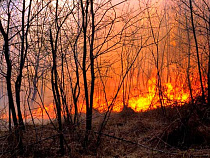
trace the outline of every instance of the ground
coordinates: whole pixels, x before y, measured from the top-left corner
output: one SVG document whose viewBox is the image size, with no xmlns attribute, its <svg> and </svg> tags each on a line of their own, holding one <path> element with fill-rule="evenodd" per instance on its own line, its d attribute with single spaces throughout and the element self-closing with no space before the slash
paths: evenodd
<svg viewBox="0 0 210 158">
<path fill-rule="evenodd" d="M 210 149 L 209 145 L 210 139 L 209 121 L 207 116 L 201 120 L 197 113 L 191 111 L 189 106 L 166 108 L 166 112 L 167 116 L 163 116 L 162 110 L 158 109 L 146 112 L 136 113 L 130 109 L 126 109 L 120 113 L 112 113 L 106 127 L 103 132 L 100 146 L 96 146 L 96 139 L 98 135 L 98 130 L 104 115 L 96 112 L 94 113 L 93 126 L 93 131 L 91 132 L 89 148 L 85 151 L 83 147 L 84 130 L 85 120 L 81 121 L 79 127 L 75 127 L 64 124 L 65 150 L 65 157 L 84 157 L 125 157 L 129 158 L 136 157 L 210 157 Z M 40 125 L 36 126 L 36 131 L 33 125 L 26 125 L 26 131 L 22 133 L 23 137 L 24 151 L 23 157 L 59 157 L 59 151 L 58 136 L 57 132 L 52 125 L 48 124 L 49 125 Z M 1 132 L 1 141 L 2 157 L 11 157 L 11 155 L 15 155 L 16 151 L 12 153 L 8 148 L 8 144 L 10 137 L 6 132 Z M 10 151 L 10 152 L 2 154 L 6 151 Z"/>
</svg>

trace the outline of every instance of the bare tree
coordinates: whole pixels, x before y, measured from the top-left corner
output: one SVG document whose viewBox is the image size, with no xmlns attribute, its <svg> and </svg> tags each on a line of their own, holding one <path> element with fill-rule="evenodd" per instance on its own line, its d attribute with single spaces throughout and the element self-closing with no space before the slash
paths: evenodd
<svg viewBox="0 0 210 158">
<path fill-rule="evenodd" d="M 89 133 L 92 127 L 92 116 L 93 100 L 95 75 L 94 72 L 94 64 L 93 47 L 95 28 L 94 21 L 93 2 L 92 0 L 86 0 L 85 2 L 81 0 L 80 1 L 81 5 L 82 17 L 83 38 L 84 39 L 83 48 L 83 60 L 82 65 L 83 77 L 85 94 L 86 106 L 86 125 L 85 142 L 85 146 L 87 146 L 88 139 Z M 91 72 L 91 78 L 90 95 L 89 92 L 87 75 L 87 70 L 86 66 L 87 66 L 86 60 L 88 55 L 87 37 L 88 19 L 90 13 L 91 15 L 91 30 L 92 32 L 90 42 L 91 40 L 89 53 Z M 89 4 L 91 7 L 91 11 L 89 14 Z"/>
<path fill-rule="evenodd" d="M 8 98 L 9 104 L 9 117 L 10 115 L 10 111 L 12 114 L 13 121 L 15 128 L 15 130 L 16 138 L 18 142 L 18 146 L 22 151 L 22 138 L 20 136 L 20 130 L 18 128 L 18 123 L 17 119 L 16 114 L 13 97 L 12 88 L 11 80 L 12 72 L 12 65 L 10 57 L 9 44 L 9 38 L 10 22 L 11 18 L 10 11 L 10 7 L 11 1 L 9 1 L 7 7 L 7 23 L 6 32 L 5 29 L 3 27 L 1 20 L 0 21 L 0 30 L 2 35 L 4 39 L 4 54 L 7 66 L 7 71 L 5 77 L 6 77 L 7 89 Z"/>
<path fill-rule="evenodd" d="M 197 39 L 195 27 L 193 15 L 193 11 L 192 0 L 189 0 L 190 6 L 191 19 L 191 23 L 193 32 L 194 39 L 196 48 L 197 60 L 198 69 L 199 73 L 201 87 L 202 95 L 202 99 L 205 100 L 205 97 L 203 83 L 202 78 L 201 67 L 199 53 L 199 51 Z"/>
<path fill-rule="evenodd" d="M 20 60 L 19 71 L 15 84 L 16 100 L 17 108 L 18 112 L 19 124 L 23 129 L 25 129 L 23 120 L 21 110 L 21 103 L 20 99 L 21 85 L 22 81 L 23 71 L 24 66 L 27 55 L 28 47 L 28 35 L 30 24 L 29 22 L 30 18 L 30 14 L 31 10 L 32 0 L 30 0 L 28 8 L 29 8 L 28 11 L 27 22 L 26 29 L 26 33 L 25 30 L 25 16 L 26 6 L 26 2 L 27 1 L 23 0 L 22 17 L 22 24 L 21 33 L 22 31 L 21 40 L 21 47 Z"/>
</svg>

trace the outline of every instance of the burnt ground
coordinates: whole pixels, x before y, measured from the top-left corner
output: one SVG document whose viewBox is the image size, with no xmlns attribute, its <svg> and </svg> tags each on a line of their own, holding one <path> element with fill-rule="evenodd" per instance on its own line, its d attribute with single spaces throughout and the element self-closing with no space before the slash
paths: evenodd
<svg viewBox="0 0 210 158">
<path fill-rule="evenodd" d="M 85 151 L 83 146 L 85 121 L 81 121 L 79 127 L 72 126 L 64 124 L 64 130 L 63 132 L 65 140 L 65 157 L 117 157 L 126 157 L 130 158 L 135 157 L 210 157 L 210 114 L 208 106 L 209 105 L 196 103 L 196 108 L 192 105 L 187 105 L 180 107 L 166 108 L 166 116 L 163 116 L 162 110 L 158 109 L 142 113 L 135 113 L 132 109 L 127 109 L 120 113 L 112 113 L 106 127 L 103 131 L 100 145 L 97 145 L 96 141 L 98 134 L 97 132 L 104 115 L 95 112 L 93 122 L 93 130 L 90 134 L 90 142 L 89 147 Z M 16 148 L 14 138 L 14 132 L 9 134 L 5 131 L 0 132 L 0 157 L 60 157 L 59 150 L 59 144 L 58 133 L 50 123 L 46 125 L 37 125 L 35 129 L 33 125 L 26 125 L 26 130 L 20 134 L 23 138 L 24 150 L 21 156 Z M 54 123 L 56 127 L 56 122 L 54 122 Z"/>
</svg>

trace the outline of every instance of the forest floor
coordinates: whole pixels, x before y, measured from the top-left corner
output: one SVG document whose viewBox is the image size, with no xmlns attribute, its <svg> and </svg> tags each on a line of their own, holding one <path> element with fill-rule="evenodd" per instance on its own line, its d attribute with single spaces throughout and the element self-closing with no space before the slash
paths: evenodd
<svg viewBox="0 0 210 158">
<path fill-rule="evenodd" d="M 140 113 L 136 113 L 129 109 L 117 114 L 112 115 L 108 124 L 104 132 L 107 135 L 103 135 L 102 143 L 99 149 L 98 156 L 100 157 L 104 156 L 111 157 L 210 157 L 210 120 L 205 119 L 201 120 L 199 118 L 193 111 L 191 115 L 189 115 L 189 104 L 188 106 L 169 108 L 166 109 L 166 117 L 163 117 L 162 109 L 158 109 L 146 112 Z"/>
<path fill-rule="evenodd" d="M 147 112 L 137 113 L 130 109 L 126 109 L 120 113 L 112 113 L 106 127 L 103 131 L 101 138 L 101 142 L 100 146 L 96 146 L 97 131 L 100 124 L 103 118 L 103 114 L 95 113 L 93 121 L 93 131 L 90 138 L 92 141 L 89 145 L 88 151 L 85 152 L 81 142 L 83 141 L 84 135 L 84 122 L 81 122 L 79 129 L 64 125 L 65 151 L 65 157 L 88 157 L 113 157 L 117 158 L 124 157 L 130 158 L 141 157 L 210 157 L 210 127 L 209 108 L 204 108 L 203 112 L 201 107 L 198 112 L 192 109 L 189 105 L 180 107 L 166 108 L 166 117 L 164 117 L 161 109 L 152 110 Z M 26 125 L 26 130 L 21 134 L 23 135 L 24 153 L 21 157 L 58 157 L 59 144 L 58 133 L 51 124 L 46 125 L 40 125 L 36 126 L 36 131 L 33 125 Z M 0 134 L 0 147 L 1 151 L 0 157 L 13 157 L 17 151 L 12 151 L 7 143 L 12 141 L 10 141 L 12 134 L 8 135 L 8 133 L 2 131 Z"/>
</svg>

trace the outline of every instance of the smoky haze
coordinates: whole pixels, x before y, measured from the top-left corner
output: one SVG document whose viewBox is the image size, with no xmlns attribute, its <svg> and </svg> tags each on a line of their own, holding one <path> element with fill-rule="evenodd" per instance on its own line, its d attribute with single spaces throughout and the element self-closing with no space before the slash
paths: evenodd
<svg viewBox="0 0 210 158">
<path fill-rule="evenodd" d="M 30 141 L 37 144 L 43 138 L 50 137 L 50 128 L 56 138 L 52 144 L 58 146 L 59 150 L 58 155 L 63 156 L 67 150 L 74 153 L 76 157 L 81 154 L 106 156 L 108 148 L 112 157 L 119 156 L 113 154 L 110 148 L 115 149 L 114 144 L 127 152 L 134 147 L 122 146 L 113 142 L 110 146 L 109 141 L 102 141 L 102 136 L 108 136 L 103 132 L 112 133 L 107 137 L 125 141 L 117 136 L 124 136 L 131 131 L 139 131 L 125 137 L 139 138 L 135 140 L 151 140 L 160 143 L 164 142 L 171 146 L 187 148 L 198 140 L 204 140 L 196 136 L 207 135 L 206 129 L 201 128 L 198 122 L 208 118 L 208 105 L 210 101 L 210 19 L 209 14 L 210 2 L 205 0 L 87 0 L 35 0 L 0 1 L 0 109 L 0 135 L 1 130 L 10 134 L 14 131 L 11 139 L 13 143 L 0 144 L 12 154 L 16 150 L 29 155 L 25 149 L 28 143 L 23 131 L 31 133 Z M 157 132 L 158 136 L 151 138 L 142 137 L 149 129 L 153 129 L 150 136 Z M 165 133 L 159 133 L 155 129 L 163 129 L 167 129 Z M 189 136 L 197 139 L 189 139 L 182 134 L 188 132 Z M 49 156 L 44 148 L 42 157 Z M 125 135 L 118 131 L 121 127 L 125 130 Z M 74 150 L 70 150 L 74 143 L 77 144 Z M 141 120 L 140 116 L 146 120 L 134 122 L 134 120 Z M 56 155 L 54 151 L 49 151 L 52 155 Z M 165 127 L 164 120 L 169 128 Z M 127 141 L 132 144 L 140 144 Z M 191 130 L 199 133 L 194 134 Z M 191 128 L 192 124 L 197 126 Z"/>
</svg>

